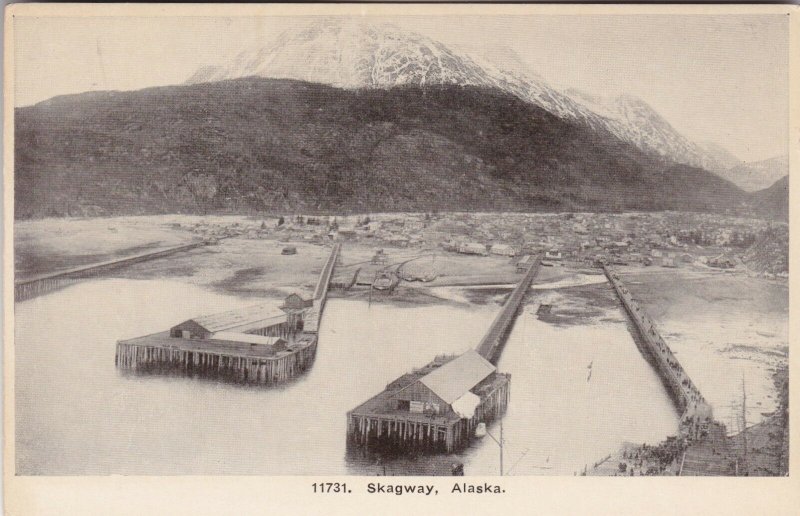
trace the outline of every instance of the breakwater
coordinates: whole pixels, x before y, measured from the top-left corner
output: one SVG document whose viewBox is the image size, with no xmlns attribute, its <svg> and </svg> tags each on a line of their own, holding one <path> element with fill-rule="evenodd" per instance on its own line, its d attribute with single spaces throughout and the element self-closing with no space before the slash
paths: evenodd
<svg viewBox="0 0 800 516">
<path fill-rule="evenodd" d="M 65 286 L 85 278 L 94 277 L 117 268 L 163 257 L 204 246 L 207 242 L 196 242 L 159 250 L 141 253 L 130 256 L 79 267 L 53 273 L 39 275 L 15 282 L 14 289 L 15 301 L 23 301 Z"/>
</svg>

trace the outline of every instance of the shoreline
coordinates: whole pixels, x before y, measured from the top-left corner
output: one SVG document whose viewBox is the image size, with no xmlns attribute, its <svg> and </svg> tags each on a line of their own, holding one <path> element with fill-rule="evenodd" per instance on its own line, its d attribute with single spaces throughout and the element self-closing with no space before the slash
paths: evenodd
<svg viewBox="0 0 800 516">
<path fill-rule="evenodd" d="M 707 470 L 716 476 L 788 476 L 789 444 L 788 400 L 788 364 L 785 359 L 773 372 L 773 380 L 779 400 L 778 409 L 771 416 L 739 433 L 727 436 L 711 448 L 711 454 L 705 453 Z M 700 443 L 687 446 L 672 436 L 659 443 L 652 445 L 626 443 L 617 451 L 604 458 L 582 473 L 587 476 L 670 476 L 685 475 L 686 454 L 708 444 Z M 743 471 L 744 447 L 745 435 L 747 442 L 747 467 Z"/>
</svg>

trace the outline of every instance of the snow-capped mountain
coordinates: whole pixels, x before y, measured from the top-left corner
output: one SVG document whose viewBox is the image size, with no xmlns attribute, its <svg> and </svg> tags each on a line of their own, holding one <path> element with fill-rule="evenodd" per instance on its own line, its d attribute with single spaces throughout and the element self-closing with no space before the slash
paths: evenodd
<svg viewBox="0 0 800 516">
<path fill-rule="evenodd" d="M 722 161 L 713 153 L 709 152 L 697 143 L 691 141 L 676 130 L 657 112 L 643 100 L 629 95 L 622 95 L 615 97 L 602 97 L 590 95 L 573 89 L 566 92 L 572 97 L 582 102 L 594 112 L 606 118 L 609 130 L 618 137 L 633 144 L 642 149 L 651 151 L 677 162 L 701 167 L 716 172 L 727 168 L 728 164 Z"/>
<path fill-rule="evenodd" d="M 588 109 L 552 88 L 542 80 L 519 71 L 500 68 L 488 60 L 475 58 L 464 53 L 455 51 L 436 41 L 416 33 L 404 31 L 391 24 L 373 24 L 362 21 L 326 19 L 298 31 L 284 32 L 272 45 L 242 52 L 227 66 L 205 66 L 188 79 L 187 83 L 209 82 L 253 76 L 302 80 L 347 88 L 370 87 L 388 87 L 406 84 L 458 84 L 499 88 L 531 101 L 553 113 L 562 116 L 581 119 L 588 117 L 596 118 Z"/>
<path fill-rule="evenodd" d="M 767 188 L 773 185 L 775 182 L 788 175 L 789 171 L 789 167 L 788 156 L 779 156 L 774 158 L 753 162 L 745 162 L 718 173 L 722 177 L 732 182 L 747 192 L 753 192 Z"/>
<path fill-rule="evenodd" d="M 346 88 L 368 87 L 379 88 L 408 84 L 458 84 L 499 88 L 537 105 L 560 117 L 579 121 L 597 129 L 605 130 L 641 149 L 679 163 L 698 166 L 714 171 L 730 168 L 708 152 L 682 135 L 644 101 L 630 96 L 603 98 L 589 95 L 573 90 L 562 92 L 550 86 L 538 75 L 528 70 L 524 62 L 510 49 L 496 49 L 492 52 L 480 51 L 457 51 L 427 37 L 400 29 L 392 24 L 375 24 L 360 20 L 326 19 L 299 30 L 287 31 L 266 47 L 243 51 L 228 65 L 203 67 L 187 80 L 189 84 L 233 79 L 250 76 L 304 80 Z"/>
</svg>

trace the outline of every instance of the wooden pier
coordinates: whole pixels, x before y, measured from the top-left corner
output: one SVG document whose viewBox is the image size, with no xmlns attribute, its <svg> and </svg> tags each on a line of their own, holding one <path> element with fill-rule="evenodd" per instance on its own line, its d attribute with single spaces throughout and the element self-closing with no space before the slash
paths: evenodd
<svg viewBox="0 0 800 516">
<path fill-rule="evenodd" d="M 460 356 L 441 356 L 420 369 L 404 375 L 388 385 L 384 391 L 347 413 L 347 426 L 348 446 L 351 450 L 360 448 L 364 452 L 377 452 L 389 455 L 412 451 L 449 453 L 463 449 L 468 445 L 479 422 L 491 422 L 505 413 L 509 399 L 510 375 L 499 373 L 486 361 L 482 366 L 479 361 L 483 360 L 474 350 Z M 452 408 L 453 403 L 469 392 L 479 400 L 472 413 L 466 417 Z M 482 370 L 487 374 L 473 386 L 472 381 L 483 374 L 466 378 L 455 376 L 463 373 L 465 369 Z M 431 376 L 438 374 L 440 382 L 436 382 Z M 452 389 L 460 382 L 461 388 Z M 448 395 L 448 391 L 457 393 Z"/>
<path fill-rule="evenodd" d="M 14 288 L 15 302 L 23 301 L 68 285 L 89 277 L 94 277 L 114 269 L 171 255 L 176 253 L 191 250 L 206 245 L 206 242 L 197 242 L 154 251 L 136 254 L 128 257 L 105 261 L 90 265 L 73 268 L 58 272 L 40 275 L 15 282 Z"/>
<path fill-rule="evenodd" d="M 341 243 L 335 243 L 329 256 L 320 273 L 320 275 L 313 294 L 311 307 L 305 316 L 304 331 L 310 333 L 317 333 L 322 317 L 327 297 L 332 276 L 341 251 Z"/>
<path fill-rule="evenodd" d="M 458 356 L 439 357 L 424 367 L 403 376 L 387 385 L 385 390 L 347 413 L 347 435 L 348 447 L 366 452 L 372 451 L 389 455 L 411 451 L 438 452 L 450 453 L 465 448 L 473 437 L 476 426 L 482 422 L 490 422 L 502 416 L 507 409 L 510 393 L 510 375 L 497 372 L 495 365 L 512 328 L 522 302 L 541 265 L 541 256 L 530 263 L 524 276 L 506 301 L 485 335 L 476 348 Z"/>
<path fill-rule="evenodd" d="M 655 325 L 622 282 L 618 274 L 606 264 L 603 264 L 603 271 L 614 289 L 635 326 L 643 345 L 655 362 L 657 371 L 681 414 L 680 432 L 683 437 L 695 439 L 706 435 L 713 422 L 712 407 L 708 404 L 659 333 Z"/>
<path fill-rule="evenodd" d="M 285 350 L 280 351 L 264 346 L 251 346 L 246 343 L 216 339 L 193 341 L 170 337 L 167 332 L 117 342 L 115 363 L 118 368 L 141 373 L 158 373 L 173 372 L 241 382 L 266 385 L 290 380 L 311 367 L 315 357 L 317 340 L 315 336 L 301 336 L 293 341 Z"/>
<path fill-rule="evenodd" d="M 331 276 L 340 251 L 340 244 L 336 244 L 321 271 L 314 298 L 306 300 L 295 294 L 289 295 L 278 308 L 265 304 L 189 319 L 163 332 L 117 342 L 115 362 L 118 369 L 140 373 L 176 372 L 188 375 L 198 375 L 246 383 L 266 385 L 291 380 L 310 368 L 315 358 L 318 339 L 317 333 Z"/>
<path fill-rule="evenodd" d="M 510 333 L 522 302 L 541 266 L 541 255 L 531 260 L 523 278 L 513 291 L 476 349 L 485 359 L 496 365 L 505 343 Z"/>
</svg>

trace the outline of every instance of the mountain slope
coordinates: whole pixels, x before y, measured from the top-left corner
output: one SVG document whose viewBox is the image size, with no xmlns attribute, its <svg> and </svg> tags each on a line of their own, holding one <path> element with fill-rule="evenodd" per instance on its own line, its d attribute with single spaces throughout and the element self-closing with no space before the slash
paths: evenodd
<svg viewBox="0 0 800 516">
<path fill-rule="evenodd" d="M 767 188 L 750 194 L 752 203 L 761 214 L 779 220 L 788 220 L 789 210 L 789 178 L 788 175 L 776 181 L 774 184 Z"/>
<path fill-rule="evenodd" d="M 742 160 L 733 155 L 732 153 L 720 145 L 710 141 L 701 141 L 697 143 L 704 152 L 718 164 L 714 169 L 714 171 L 721 170 L 726 170 L 742 164 Z"/>
<path fill-rule="evenodd" d="M 671 161 L 714 170 L 727 168 L 701 147 L 686 139 L 644 101 L 628 96 L 604 99 L 574 91 L 562 92 L 550 86 L 538 75 L 532 72 L 513 50 L 501 47 L 488 50 L 483 46 L 468 50 L 455 50 L 422 35 L 402 30 L 391 24 L 376 24 L 361 20 L 331 19 L 315 22 L 302 29 L 284 33 L 272 44 L 242 52 L 232 62 L 222 66 L 209 66 L 199 70 L 186 82 L 191 84 L 256 76 L 268 78 L 288 78 L 348 88 L 382 88 L 410 84 L 416 85 L 449 84 L 495 87 L 531 102 L 557 116 L 603 130 L 648 152 Z"/>
<path fill-rule="evenodd" d="M 739 208 L 746 196 L 731 184 L 706 171 L 685 166 L 665 166 L 630 145 L 494 89 L 453 86 L 410 86 L 387 89 L 346 90 L 295 81 L 250 78 L 237 80 L 125 92 L 93 93 L 62 97 L 16 111 L 15 188 L 17 217 L 90 213 L 125 213 L 221 210 L 325 211 L 456 210 L 565 210 L 665 209 L 722 210 Z"/>
<path fill-rule="evenodd" d="M 675 162 L 697 166 L 714 171 L 723 169 L 724 165 L 713 155 L 681 134 L 653 108 L 641 99 L 628 95 L 622 95 L 615 97 L 604 97 L 594 96 L 572 89 L 567 92 L 570 96 L 581 101 L 594 112 L 606 118 L 608 129 L 618 137 L 635 145 L 641 149 L 652 152 Z"/>
</svg>

